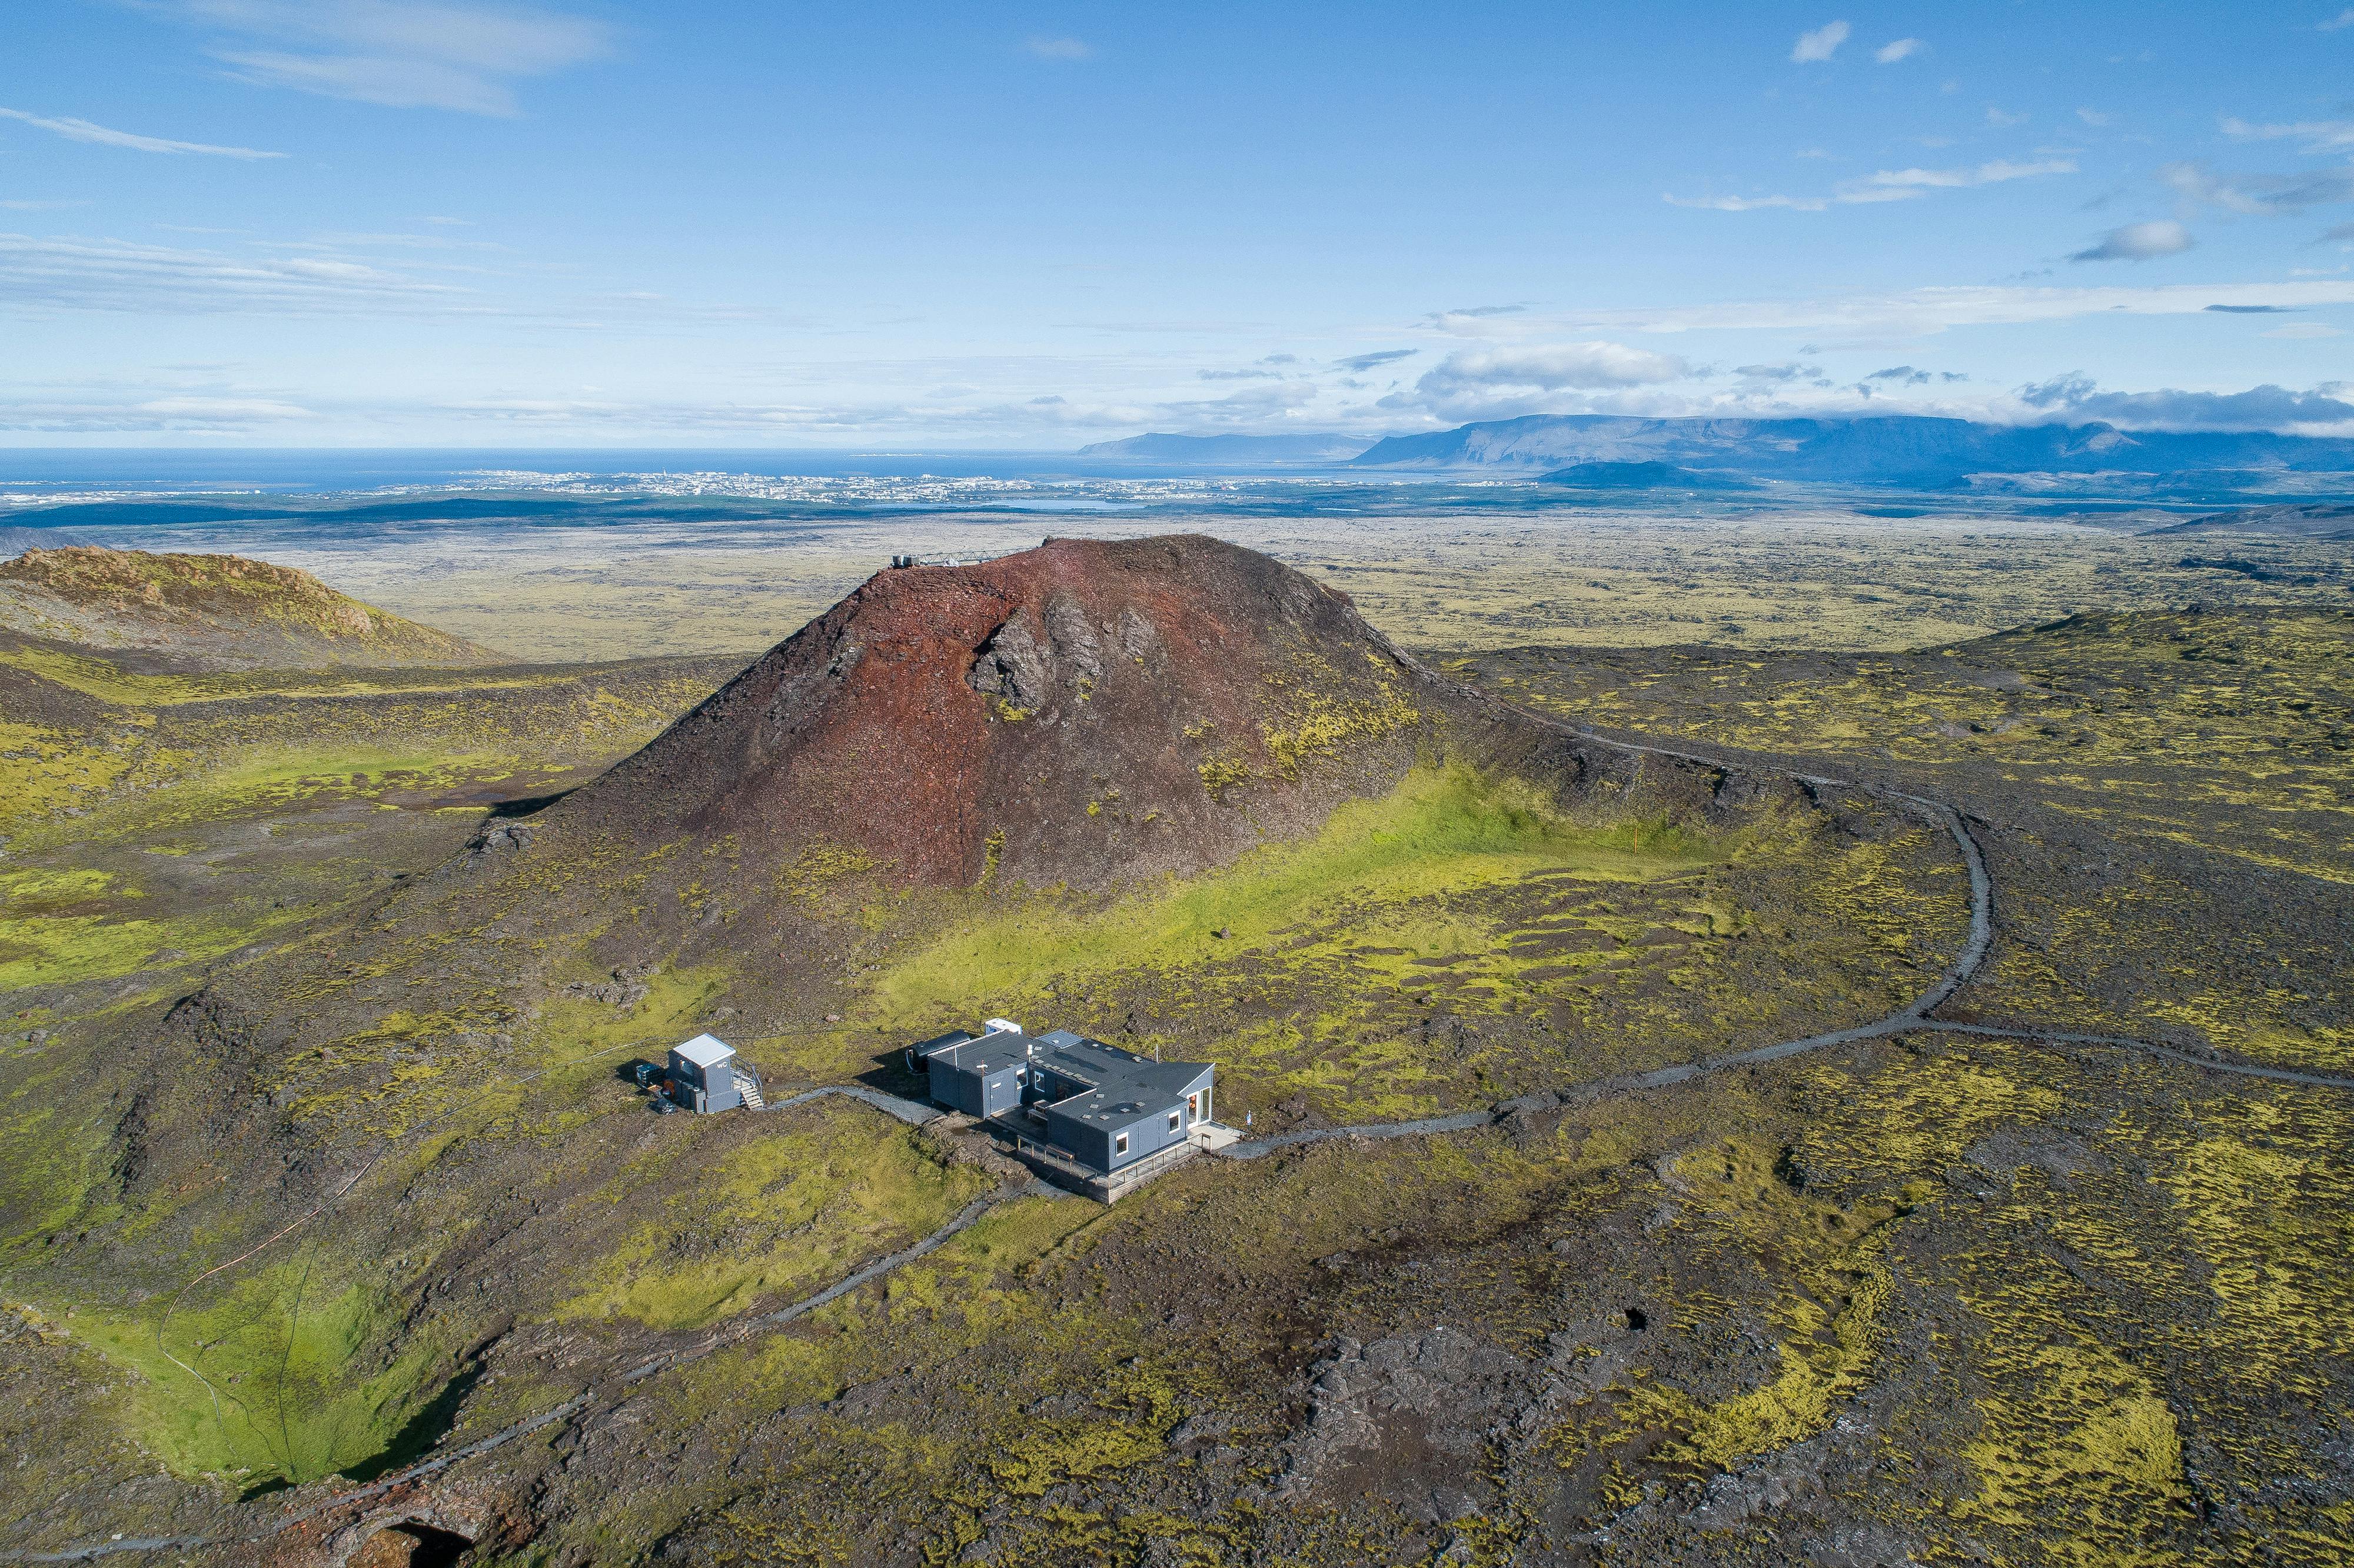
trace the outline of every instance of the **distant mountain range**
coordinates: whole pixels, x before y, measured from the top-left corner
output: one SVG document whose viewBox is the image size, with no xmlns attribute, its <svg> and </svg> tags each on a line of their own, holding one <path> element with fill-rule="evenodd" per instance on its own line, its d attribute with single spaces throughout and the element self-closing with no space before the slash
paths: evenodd
<svg viewBox="0 0 2354 1568">
<path fill-rule="evenodd" d="M 2126 432 L 2105 424 L 2004 426 L 1911 415 L 1840 419 L 1649 418 L 1606 416 L 1537 416 L 1380 440 L 1352 461 L 1351 467 L 1424 470 L 1514 469 L 1547 473 L 1579 465 L 1663 464 L 1743 480 L 1949 488 L 1981 475 L 2137 473 L 2165 476 L 2273 471 L 2354 472 L 2354 440 L 2313 439 L 2261 432 Z"/>
<path fill-rule="evenodd" d="M 2005 426 L 1952 418 L 1893 415 L 1832 418 L 1654 418 L 1612 416 L 1534 416 L 1373 441 L 1332 434 L 1257 436 L 1151 434 L 1083 447 L 1080 457 L 1204 467 L 1308 467 L 1436 471 L 1506 471 L 1575 487 L 1617 490 L 1723 490 L 1773 482 L 2025 492 L 2090 488 L 2183 497 L 2264 488 L 2270 477 L 2285 473 L 2354 474 L 2354 440 L 2253 432 L 2126 431 L 2106 424 Z"/>
</svg>

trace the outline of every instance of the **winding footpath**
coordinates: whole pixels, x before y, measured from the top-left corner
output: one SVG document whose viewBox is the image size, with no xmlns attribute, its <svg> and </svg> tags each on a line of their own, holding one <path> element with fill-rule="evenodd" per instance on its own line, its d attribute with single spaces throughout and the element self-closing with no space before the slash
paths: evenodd
<svg viewBox="0 0 2354 1568">
<path fill-rule="evenodd" d="M 1933 1015 L 1983 968 L 1992 947 L 1993 882 L 1983 851 L 1957 810 L 1942 801 L 1829 776 L 1796 772 L 1788 774 L 1812 789 L 1855 791 L 1883 800 L 1945 830 L 1967 865 L 1970 890 L 1969 928 L 1962 951 L 1933 987 L 1903 1011 L 1866 1023 L 1712 1058 L 1575 1086 L 1561 1094 L 1563 1101 L 1581 1103 L 1690 1082 L 1710 1075 L 1793 1057 L 1821 1049 L 1915 1031 L 1934 1031 L 2023 1041 L 2061 1049 L 2094 1048 L 2137 1052 L 2211 1072 L 2322 1088 L 2354 1090 L 2354 1078 L 2239 1062 L 2132 1037 L 2057 1033 L 2021 1027 L 1955 1022 Z M 1511 1101 L 1491 1109 L 1408 1121 L 1304 1129 L 1235 1143 L 1217 1151 L 1227 1159 L 1248 1160 L 1289 1148 L 1331 1139 L 1391 1138 L 1448 1133 L 1493 1124 L 1524 1101 Z M 1518 715 L 1619 751 L 1723 770 L 1740 766 L 1721 758 L 1622 740 L 1515 707 Z"/>
<path fill-rule="evenodd" d="M 1563 1103 L 1584 1103 L 1688 1083 L 1717 1073 L 1778 1061 L 1829 1047 L 1922 1030 L 2019 1040 L 2067 1051 L 2090 1049 L 2134 1052 L 2212 1073 L 2354 1092 L 2354 1078 L 2230 1060 L 2141 1039 L 1943 1021 L 1933 1014 L 1981 970 L 1992 948 L 1993 882 L 1981 847 L 1955 807 L 1931 799 L 1829 776 L 1790 773 L 1810 789 L 1855 791 L 1884 800 L 1946 831 L 1964 860 L 1971 888 L 1968 932 L 1961 952 L 1935 983 L 1905 1009 L 1873 1022 L 1691 1063 L 1575 1086 L 1558 1097 Z M 0 1549 L 0 1563 L 82 1563 L 119 1553 L 178 1551 L 260 1542 L 334 1510 L 351 1508 L 569 1419 L 597 1401 L 594 1388 L 488 1436 L 240 1531 L 209 1536 L 118 1537 L 55 1552 Z M 786 1308 L 729 1320 L 699 1342 L 649 1356 L 611 1380 L 621 1388 L 695 1361 L 801 1318 L 934 1251 L 1000 1204 L 1023 1196 L 1053 1195 L 1061 1190 L 1037 1181 L 1001 1188 L 973 1201 L 938 1230 Z M 1214 1151 L 1222 1158 L 1245 1161 L 1324 1140 L 1443 1135 L 1492 1126 L 1527 1101 L 1514 1100 L 1489 1108 L 1405 1121 L 1299 1130 L 1235 1143 Z M 767 1107 L 776 1112 L 834 1094 L 853 1097 L 913 1126 L 938 1118 L 938 1110 L 858 1084 L 801 1090 Z M 1723 758 L 1621 740 L 1515 708 L 1520 715 L 1620 751 L 1723 770 L 1739 766 Z M 198 1277 L 180 1292 L 270 1246 L 337 1202 L 376 1164 L 373 1159 L 332 1195 L 260 1246 Z"/>
</svg>

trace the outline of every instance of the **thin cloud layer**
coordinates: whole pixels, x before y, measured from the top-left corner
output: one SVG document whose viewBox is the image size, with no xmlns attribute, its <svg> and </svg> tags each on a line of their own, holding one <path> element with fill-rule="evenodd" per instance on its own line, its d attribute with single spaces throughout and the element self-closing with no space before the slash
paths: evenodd
<svg viewBox="0 0 2354 1568">
<path fill-rule="evenodd" d="M 2159 171 L 2161 181 L 2185 198 L 2246 216 L 2296 215 L 2312 207 L 2354 201 L 2354 167 L 2285 175 L 2223 175 L 2211 172 L 2200 162 L 2182 162 L 2167 164 Z"/>
<path fill-rule="evenodd" d="M 1341 359 L 1334 362 L 1337 367 L 1353 374 L 1360 374 L 1383 366 L 1414 356 L 1421 351 L 1413 349 L 1402 349 L 1370 353 Z"/>
<path fill-rule="evenodd" d="M 2232 117 L 2224 117 L 2219 126 L 2232 139 L 2243 141 L 2297 140 L 2305 143 L 2308 151 L 2327 152 L 2354 148 L 2354 121 L 2310 121 L 2287 123 L 2255 124 Z"/>
<path fill-rule="evenodd" d="M 1969 188 L 2043 176 L 2073 174 L 2079 167 L 2072 158 L 2053 157 L 2025 163 L 1996 159 L 1969 168 L 1884 170 L 1842 185 L 1826 196 L 1791 196 L 1682 197 L 1669 194 L 1662 198 L 1670 205 L 1711 210 L 1736 212 L 1777 208 L 1818 213 L 1840 206 L 1867 205 L 1917 198 L 1934 190 Z"/>
<path fill-rule="evenodd" d="M 2073 420 L 2094 419 L 2136 429 L 2161 429 L 2275 430 L 2333 431 L 2354 424 L 2354 384 L 2335 381 L 2305 392 L 2268 384 L 2233 394 L 2168 389 L 2136 393 L 2103 392 L 2090 377 L 2075 374 L 2020 387 L 2016 396 L 2030 408 L 2061 413 Z"/>
<path fill-rule="evenodd" d="M 11 108 L 0 108 L 0 117 L 27 124 L 74 142 L 162 154 L 217 156 L 241 160 L 273 160 L 287 157 L 285 153 L 154 137 L 121 131 L 77 118 L 50 118 Z"/>
<path fill-rule="evenodd" d="M 514 81 L 555 73 L 602 57 L 611 51 L 611 30 L 599 21 L 530 5 L 466 4 L 460 0 L 166 0 L 169 8 L 192 24 L 239 41 L 217 46 L 212 53 L 236 78 L 249 82 L 393 107 L 423 107 L 502 117 L 519 113 Z"/>
<path fill-rule="evenodd" d="M 2001 285 L 1951 286 L 1796 301 L 1761 300 L 1649 309 L 1612 309 L 1527 317 L 1508 322 L 1454 322 L 1458 335 L 1541 337 L 1584 332 L 1668 334 L 1716 331 L 1767 332 L 1847 336 L 1929 335 L 1960 327 L 2029 324 L 2097 315 L 2180 315 L 2202 313 L 2210 304 L 2273 305 L 2301 309 L 2354 304 L 2354 279 L 2309 279 L 2272 282 L 2077 287 Z"/>
<path fill-rule="evenodd" d="M 415 313 L 464 308 L 469 296 L 451 286 L 411 279 L 349 260 L 316 257 L 247 260 L 209 252 L 108 240 L 88 241 L 0 233 L 0 298 L 9 309 L 69 309 L 111 312 L 159 312 L 175 314 L 245 312 L 281 313 Z"/>
</svg>

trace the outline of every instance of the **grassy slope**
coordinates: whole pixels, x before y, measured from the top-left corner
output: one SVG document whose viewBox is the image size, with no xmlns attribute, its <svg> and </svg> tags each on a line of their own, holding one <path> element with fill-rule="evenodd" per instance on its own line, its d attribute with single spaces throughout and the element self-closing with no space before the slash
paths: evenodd
<svg viewBox="0 0 2354 1568">
<path fill-rule="evenodd" d="M 0 1047 L 10 1065 L 0 1104 L 0 1196 L 11 1222 L 0 1262 L 18 1281 L 62 1227 L 118 1223 L 104 1202 L 109 1128 L 58 1092 L 81 1071 L 81 1043 L 93 1024 L 189 989 L 203 968 L 259 940 L 296 939 L 379 890 L 388 871 L 429 867 L 480 823 L 482 799 L 559 787 L 641 742 L 731 671 L 726 660 L 531 671 L 156 676 L 134 673 L 101 654 L 12 643 L 0 647 L 10 702 L 1 741 L 0 810 L 9 858 L 0 868 Z M 168 1297 L 126 1310 L 116 1301 L 41 1292 L 67 1333 L 103 1352 L 130 1378 L 121 1416 L 176 1468 L 253 1484 L 272 1475 L 308 1478 L 385 1448 L 448 1373 L 446 1335 L 388 1351 L 399 1323 L 379 1260 L 342 1255 L 333 1245 L 263 1260 L 181 1305 L 160 1348 L 154 1332 Z M 218 1395 L 172 1364 L 164 1350 L 204 1372 Z M 413 1072 L 394 1065 L 392 1093 L 413 1086 Z M 404 1130 L 398 1114 L 382 1119 L 377 1137 Z"/>
<path fill-rule="evenodd" d="M 1220 1062 L 1223 1107 L 1235 1118 L 1297 1096 L 1337 1121 L 1395 1118 L 1491 1100 L 1503 1094 L 1807 1032 L 1812 1003 L 1848 1022 L 1893 1010 L 1924 986 L 1959 931 L 1960 889 L 1930 834 L 1907 831 L 1888 843 L 1826 844 L 1786 823 L 1710 835 L 1659 820 L 1572 820 L 1527 786 L 1455 768 L 1418 770 L 1387 798 L 1344 806 L 1315 840 L 1262 850 L 1220 874 L 1101 905 L 1055 894 L 977 895 L 944 934 L 886 964 L 833 1034 L 850 1063 L 864 1051 L 993 1013 L 1119 1034 L 1129 1045 Z M 1761 963 L 1783 982 L 1780 991 L 1757 988 Z M 1793 920 L 1784 896 L 1818 918 Z"/>
<path fill-rule="evenodd" d="M 31 551 L 0 565 L 0 630 L 104 648 L 135 648 L 215 663 L 275 667 L 311 665 L 482 664 L 497 659 L 489 650 L 339 594 L 306 573 L 235 556 L 161 554 L 77 546 Z"/>
</svg>

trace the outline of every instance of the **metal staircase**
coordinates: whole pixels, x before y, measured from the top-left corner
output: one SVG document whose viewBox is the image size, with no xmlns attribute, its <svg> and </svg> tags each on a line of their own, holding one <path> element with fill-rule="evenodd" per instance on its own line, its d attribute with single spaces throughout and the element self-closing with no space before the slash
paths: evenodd
<svg viewBox="0 0 2354 1568">
<path fill-rule="evenodd" d="M 736 1067 L 732 1069 L 735 1086 L 746 1107 L 756 1111 L 767 1109 L 767 1106 L 760 1081 L 757 1074 L 741 1067 Z"/>
</svg>

